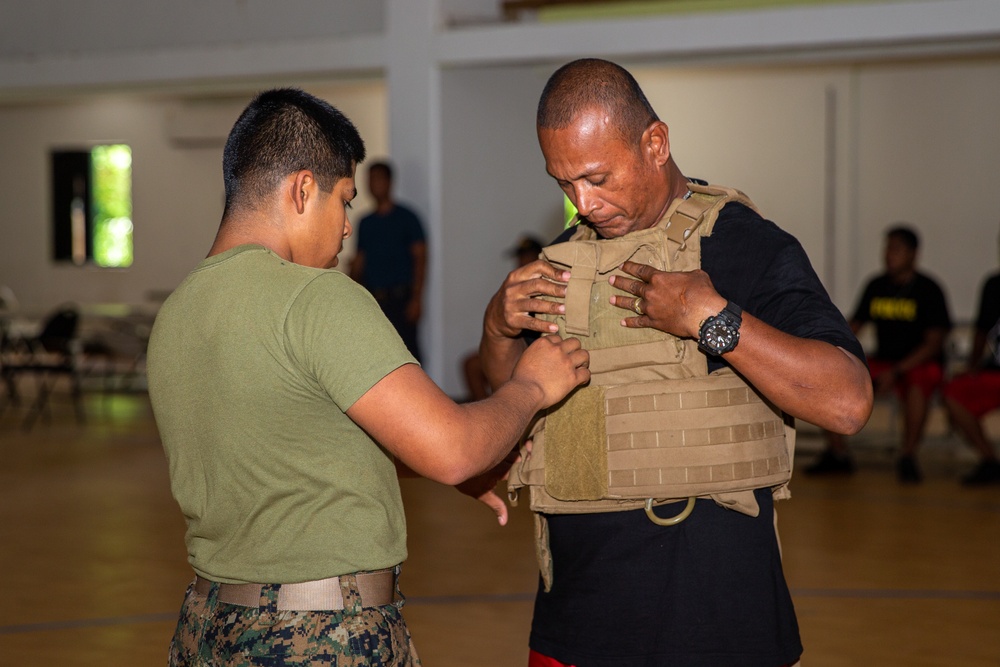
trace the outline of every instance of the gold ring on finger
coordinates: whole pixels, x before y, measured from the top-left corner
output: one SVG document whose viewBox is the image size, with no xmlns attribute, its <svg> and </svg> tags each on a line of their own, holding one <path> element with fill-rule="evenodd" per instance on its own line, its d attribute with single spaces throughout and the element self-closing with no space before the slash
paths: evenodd
<svg viewBox="0 0 1000 667">
<path fill-rule="evenodd" d="M 633 310 L 637 315 L 642 316 L 645 314 L 642 305 L 642 298 L 636 298 L 633 302 Z"/>
</svg>

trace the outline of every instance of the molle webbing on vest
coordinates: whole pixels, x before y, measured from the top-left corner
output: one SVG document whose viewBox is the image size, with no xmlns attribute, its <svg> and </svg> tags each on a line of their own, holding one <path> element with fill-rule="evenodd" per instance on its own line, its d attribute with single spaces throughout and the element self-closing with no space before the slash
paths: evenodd
<svg viewBox="0 0 1000 667">
<path fill-rule="evenodd" d="M 581 423 L 577 414 L 566 414 L 559 410 L 547 415 L 543 429 L 535 433 L 532 452 L 512 474 L 512 487 L 531 486 L 531 508 L 544 513 L 582 513 L 640 508 L 647 497 L 659 502 L 694 496 L 714 496 L 783 485 L 791 474 L 791 451 L 786 440 L 786 428 L 781 413 L 764 401 L 743 379 L 726 369 L 701 378 L 656 381 L 615 386 L 586 387 L 582 392 L 593 417 Z M 723 496 L 721 504 L 755 515 L 756 506 L 744 497 L 732 502 Z"/>
<path fill-rule="evenodd" d="M 781 415 L 764 402 L 741 378 L 731 373 L 721 372 L 704 378 L 588 388 L 604 400 L 594 401 L 604 428 L 601 452 L 578 451 L 580 458 L 601 458 L 605 463 L 600 487 L 592 494 L 566 494 L 563 489 L 593 488 L 591 481 L 598 466 L 576 467 L 572 484 L 562 471 L 560 485 L 552 485 L 553 452 L 565 448 L 554 446 L 564 435 L 549 422 L 546 426 L 546 488 L 554 498 L 565 501 L 606 499 L 665 499 L 753 489 L 785 482 L 791 467 L 784 441 L 784 427 Z"/>
<path fill-rule="evenodd" d="M 727 491 L 748 490 L 783 483 L 791 469 L 784 441 L 783 418 L 739 377 L 720 372 L 703 378 L 649 383 L 608 388 L 605 394 L 607 429 L 609 496 L 613 498 L 700 496 Z"/>
</svg>

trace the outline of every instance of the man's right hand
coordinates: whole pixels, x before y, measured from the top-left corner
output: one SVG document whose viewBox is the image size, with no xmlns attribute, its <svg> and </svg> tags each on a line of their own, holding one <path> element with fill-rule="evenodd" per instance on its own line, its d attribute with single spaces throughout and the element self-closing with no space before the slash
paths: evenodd
<svg viewBox="0 0 1000 667">
<path fill-rule="evenodd" d="M 512 271 L 489 303 L 484 320 L 484 333 L 495 338 L 515 338 L 525 329 L 545 333 L 557 332 L 557 325 L 534 317 L 533 313 L 561 314 L 566 311 L 563 303 L 537 298 L 544 295 L 564 299 L 566 295 L 566 284 L 570 277 L 570 272 L 557 269 L 546 261 L 540 259 Z"/>
<path fill-rule="evenodd" d="M 514 369 L 511 381 L 536 384 L 543 392 L 541 409 L 548 408 L 561 400 L 576 387 L 590 380 L 589 361 L 589 353 L 581 347 L 580 341 L 575 338 L 561 339 L 553 334 L 541 338 L 530 345 L 521 356 Z"/>
</svg>

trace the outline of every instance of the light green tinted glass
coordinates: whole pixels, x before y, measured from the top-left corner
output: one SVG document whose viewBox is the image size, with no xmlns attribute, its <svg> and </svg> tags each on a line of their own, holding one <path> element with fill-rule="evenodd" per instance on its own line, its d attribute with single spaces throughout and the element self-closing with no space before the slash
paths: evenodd
<svg viewBox="0 0 1000 667">
<path fill-rule="evenodd" d="M 101 145 L 91 150 L 92 190 L 93 260 L 99 267 L 129 267 L 133 261 L 133 239 L 131 183 L 131 150 L 128 145 Z"/>
<path fill-rule="evenodd" d="M 573 221 L 574 216 L 576 216 L 578 212 L 576 208 L 569 198 L 564 193 L 564 228 L 569 228 Z"/>
</svg>

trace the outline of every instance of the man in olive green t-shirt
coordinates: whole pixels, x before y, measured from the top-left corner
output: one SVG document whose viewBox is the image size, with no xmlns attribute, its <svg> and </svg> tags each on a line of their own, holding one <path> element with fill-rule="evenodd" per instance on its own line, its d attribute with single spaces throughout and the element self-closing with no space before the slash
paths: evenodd
<svg viewBox="0 0 1000 667">
<path fill-rule="evenodd" d="M 436 481 L 454 485 L 479 476 L 462 489 L 481 498 L 505 521 L 505 508 L 491 490 L 496 478 L 487 472 L 508 454 L 534 414 L 556 402 L 589 377 L 587 355 L 576 342 L 544 337 L 530 347 L 506 383 L 488 400 L 459 406 L 449 399 L 418 366 L 367 291 L 332 268 L 351 227 L 346 211 L 355 195 L 354 170 L 364 156 L 364 145 L 352 123 L 329 104 L 298 90 L 282 89 L 258 94 L 236 122 L 224 150 L 226 209 L 210 254 L 170 296 L 156 319 L 148 354 L 150 396 L 170 468 L 171 488 L 187 520 L 186 545 L 196 578 L 188 590 L 170 651 L 170 665 L 251 665 L 261 656 L 294 660 L 296 664 L 419 665 L 400 611 L 395 579 L 405 555 L 405 524 L 394 462 Z"/>
</svg>

